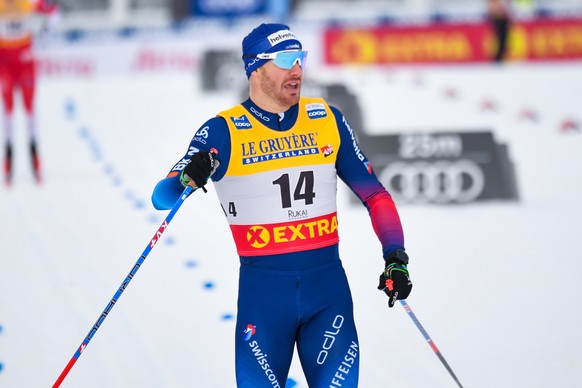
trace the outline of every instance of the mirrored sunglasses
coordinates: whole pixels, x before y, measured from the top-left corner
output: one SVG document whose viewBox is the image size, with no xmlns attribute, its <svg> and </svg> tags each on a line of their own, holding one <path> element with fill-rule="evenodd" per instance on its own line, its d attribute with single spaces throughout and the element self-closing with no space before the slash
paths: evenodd
<svg viewBox="0 0 582 388">
<path fill-rule="evenodd" d="M 272 60 L 275 65 L 280 68 L 289 70 L 297 63 L 302 69 L 305 67 L 307 58 L 307 51 L 300 51 L 295 50 L 291 51 L 283 51 L 272 53 L 266 53 L 258 54 L 254 57 L 261 59 L 268 60 Z"/>
</svg>

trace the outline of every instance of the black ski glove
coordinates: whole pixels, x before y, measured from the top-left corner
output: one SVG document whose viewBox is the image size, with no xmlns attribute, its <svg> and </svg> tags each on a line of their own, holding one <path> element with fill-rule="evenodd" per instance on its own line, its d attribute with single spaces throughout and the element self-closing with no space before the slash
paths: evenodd
<svg viewBox="0 0 582 388">
<path fill-rule="evenodd" d="M 408 256 L 402 249 L 398 249 L 385 257 L 385 268 L 380 276 L 378 289 L 385 292 L 389 298 L 389 307 L 393 307 L 396 300 L 406 299 L 411 292 L 412 286 L 407 268 L 408 260 Z"/>
<path fill-rule="evenodd" d="M 206 184 L 210 176 L 215 172 L 219 165 L 219 161 L 216 158 L 217 152 L 211 151 L 201 151 L 195 154 L 191 157 L 190 161 L 183 170 L 180 176 L 180 180 L 184 186 L 192 186 L 196 188 L 202 188 L 206 191 L 203 186 Z M 195 186 L 191 185 L 193 181 Z"/>
</svg>

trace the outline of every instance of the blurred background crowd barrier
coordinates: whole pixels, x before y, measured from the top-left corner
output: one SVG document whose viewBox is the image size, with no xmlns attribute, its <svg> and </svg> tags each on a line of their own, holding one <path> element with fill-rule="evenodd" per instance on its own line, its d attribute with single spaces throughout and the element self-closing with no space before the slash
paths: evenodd
<svg viewBox="0 0 582 388">
<path fill-rule="evenodd" d="M 289 23 L 310 49 L 310 66 L 421 64 L 447 64 L 480 63 L 494 60 L 499 41 L 488 20 L 486 0 L 211 0 L 60 0 L 61 18 L 56 28 L 40 37 L 37 44 L 41 77 L 90 77 L 97 72 L 104 73 L 191 71 L 218 57 L 221 64 L 218 80 L 205 81 L 207 85 L 216 82 L 228 85 L 237 81 L 238 63 L 235 72 L 230 71 L 229 65 L 238 60 L 240 41 L 250 28 L 265 20 Z M 507 3 L 511 16 L 505 61 L 548 61 L 582 59 L 582 0 L 514 0 Z"/>
<path fill-rule="evenodd" d="M 487 5 L 485 0 L 59 0 L 66 23 L 69 28 L 140 27 L 164 26 L 179 21 L 208 18 L 227 18 L 233 21 L 243 18 L 254 17 L 269 17 L 281 20 L 298 20 L 316 22 L 368 22 L 372 21 L 390 23 L 465 20 L 478 20 L 483 18 Z M 582 4 L 580 0 L 510 0 L 509 5 L 514 15 L 521 19 L 534 19 L 542 17 L 554 17 L 580 15 L 582 11 Z"/>
</svg>

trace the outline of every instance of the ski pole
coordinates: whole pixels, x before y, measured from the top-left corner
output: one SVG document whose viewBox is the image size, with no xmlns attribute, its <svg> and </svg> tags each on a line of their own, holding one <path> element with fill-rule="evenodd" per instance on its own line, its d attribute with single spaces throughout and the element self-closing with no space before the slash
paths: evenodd
<svg viewBox="0 0 582 388">
<path fill-rule="evenodd" d="M 413 321 L 424 337 L 427 342 L 433 350 L 441 362 L 455 381 L 460 388 L 464 388 L 443 356 L 432 339 L 431 338 L 418 320 L 410 307 L 405 300 L 400 300 L 401 305 L 403 306 L 405 310 Z"/>
<path fill-rule="evenodd" d="M 194 188 L 187 186 L 182 193 L 166 217 L 133 267 L 103 311 L 73 356 L 59 376 L 53 385 L 53 388 L 58 388 L 66 377 L 69 372 L 89 343 L 107 316 L 143 263 L 150 252 L 163 234 L 176 213 L 186 199 L 191 193 Z"/>
</svg>

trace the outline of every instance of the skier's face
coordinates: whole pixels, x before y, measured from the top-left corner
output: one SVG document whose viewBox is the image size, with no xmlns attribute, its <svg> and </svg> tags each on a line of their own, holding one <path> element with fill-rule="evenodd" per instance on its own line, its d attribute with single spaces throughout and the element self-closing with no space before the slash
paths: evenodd
<svg viewBox="0 0 582 388">
<path fill-rule="evenodd" d="M 260 80 L 260 90 L 264 96 L 272 100 L 272 102 L 286 109 L 298 103 L 300 97 L 301 85 L 303 77 L 303 70 L 297 62 L 291 69 L 283 69 L 275 65 L 273 61 L 269 61 L 258 69 Z"/>
</svg>

